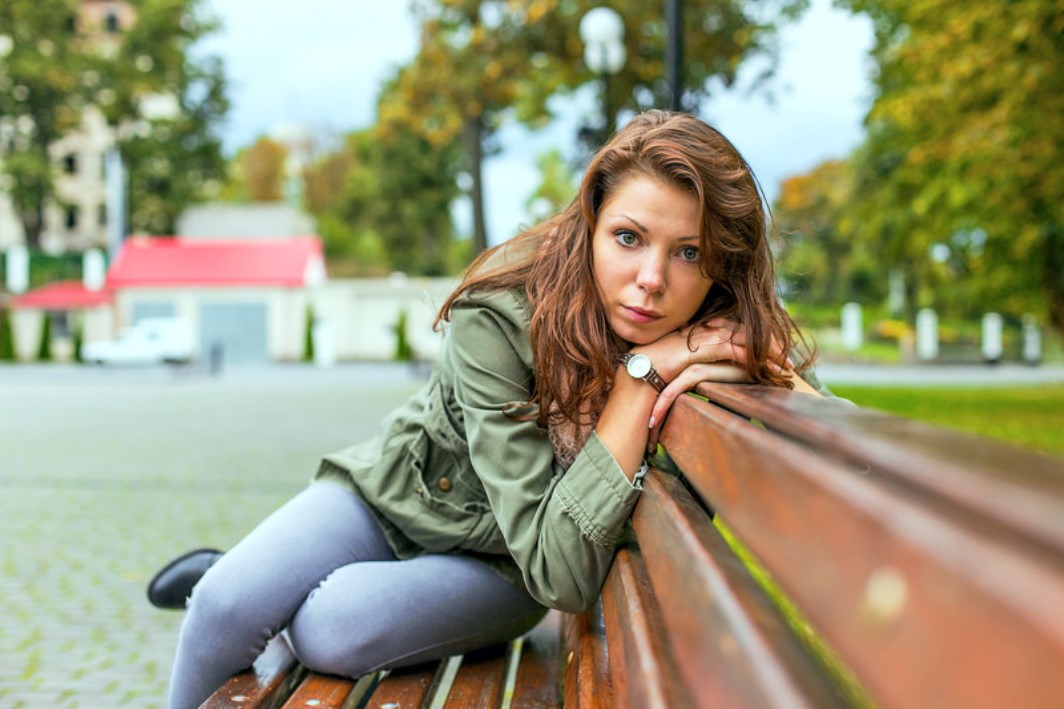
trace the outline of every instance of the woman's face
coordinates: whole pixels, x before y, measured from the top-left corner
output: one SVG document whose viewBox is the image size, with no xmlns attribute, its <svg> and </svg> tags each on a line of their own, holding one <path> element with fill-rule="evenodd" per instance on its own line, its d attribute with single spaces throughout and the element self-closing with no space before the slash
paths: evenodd
<svg viewBox="0 0 1064 709">
<path fill-rule="evenodd" d="M 621 182 L 619 187 L 601 206 L 592 240 L 594 278 L 604 302 L 612 329 L 621 338 L 635 345 L 648 344 L 685 325 L 694 317 L 714 281 L 701 274 L 700 206 L 695 195 L 651 177 L 635 174 Z"/>
</svg>

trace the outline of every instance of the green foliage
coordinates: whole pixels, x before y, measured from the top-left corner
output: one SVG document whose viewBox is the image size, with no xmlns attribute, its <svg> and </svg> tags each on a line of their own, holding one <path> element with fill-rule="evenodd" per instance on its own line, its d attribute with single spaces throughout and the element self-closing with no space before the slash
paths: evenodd
<svg viewBox="0 0 1064 709">
<path fill-rule="evenodd" d="M 228 109 L 223 69 L 219 58 L 192 54 L 189 48 L 216 28 L 213 22 L 202 16 L 199 0 L 139 0 L 136 23 L 123 36 L 114 66 L 117 99 L 105 112 L 111 123 L 120 127 L 120 148 L 128 170 L 131 211 L 129 228 L 135 233 L 174 234 L 178 215 L 225 176 L 220 140 L 215 131 Z M 177 115 L 135 118 L 146 98 L 162 95 L 176 96 L 179 108 Z M 132 120 L 132 130 L 121 129 Z"/>
<path fill-rule="evenodd" d="M 314 347 L 313 328 L 315 320 L 313 309 L 311 307 L 307 307 L 305 315 L 305 328 L 304 345 L 302 359 L 305 362 L 313 362 L 315 356 Z"/>
<path fill-rule="evenodd" d="M 52 338 L 51 333 L 51 318 L 48 312 L 42 313 L 43 319 L 41 334 L 37 355 L 37 360 L 43 362 L 47 362 L 52 360 L 51 342 Z"/>
<path fill-rule="evenodd" d="M 396 347 L 394 359 L 400 362 L 408 362 L 413 360 L 414 354 L 408 339 L 407 326 L 408 315 L 406 309 L 400 311 L 396 328 Z"/>
<path fill-rule="evenodd" d="M 172 232 L 177 213 L 197 197 L 207 182 L 220 176 L 223 164 L 213 129 L 227 108 L 220 63 L 210 57 L 192 60 L 188 48 L 214 27 L 199 17 L 199 0 L 131 0 L 132 13 L 121 20 L 136 20 L 118 34 L 106 33 L 96 15 L 86 11 L 87 4 L 62 0 L 6 0 L 0 4 L 0 47 L 10 45 L 0 56 L 0 116 L 16 128 L 14 137 L 3 149 L 3 172 L 11 178 L 10 197 L 32 250 L 39 250 L 45 204 L 56 199 L 54 162 L 49 148 L 66 133 L 77 127 L 86 111 L 98 110 L 115 130 L 130 176 L 131 225 L 134 230 L 155 233 Z M 150 105 L 159 106 L 161 97 L 176 98 L 177 110 L 172 116 L 143 110 Z"/>
<path fill-rule="evenodd" d="M 285 164 L 288 152 L 284 145 L 265 137 L 260 137 L 254 144 L 238 152 L 229 166 L 228 178 L 222 189 L 222 195 L 227 201 L 244 202 L 278 202 L 284 199 L 285 173 Z"/>
<path fill-rule="evenodd" d="M 25 230 L 28 246 L 37 249 L 43 224 L 43 205 L 54 193 L 52 162 L 48 147 L 79 122 L 79 108 L 84 105 L 87 93 L 84 80 L 92 66 L 92 56 L 75 43 L 72 29 L 76 24 L 77 5 L 65 0 L 5 0 L 0 6 L 0 44 L 0 118 L 15 130 L 6 145 L 0 147 L 3 152 L 2 170 L 9 178 L 9 192 L 13 206 Z"/>
<path fill-rule="evenodd" d="M 953 388 L 831 386 L 833 392 L 860 405 L 885 411 L 898 415 L 1006 442 L 1064 457 L 1064 438 L 1059 435 L 1064 426 L 1064 385 L 1056 384 L 1035 387 Z"/>
<path fill-rule="evenodd" d="M 34 289 L 56 281 L 65 280 L 80 280 L 82 276 L 82 256 L 78 254 L 57 254 L 33 253 L 29 260 L 29 288 Z"/>
<path fill-rule="evenodd" d="M 344 271 L 366 274 L 381 274 L 396 270 L 410 274 L 436 276 L 454 272 L 452 261 L 454 232 L 449 205 L 458 194 L 456 182 L 460 154 L 456 145 L 435 147 L 409 130 L 401 129 L 383 134 L 370 130 L 350 134 L 339 151 L 322 157 L 305 171 L 306 206 L 316 217 L 330 260 L 337 258 L 350 264 Z"/>
<path fill-rule="evenodd" d="M 876 256 L 876 245 L 868 241 L 868 233 L 847 216 L 846 211 L 853 198 L 853 174 L 849 162 L 827 161 L 806 174 L 785 180 L 774 208 L 779 274 L 786 282 L 788 300 L 808 305 L 835 307 L 851 300 L 867 305 L 881 302 L 886 292 L 886 275 L 879 266 Z"/>
<path fill-rule="evenodd" d="M 75 361 L 80 363 L 84 361 L 82 357 L 83 333 L 84 328 L 83 319 L 78 313 L 73 314 L 74 321 L 73 326 L 73 357 Z"/>
<path fill-rule="evenodd" d="M 470 195 L 473 206 L 473 251 L 478 251 L 488 244 L 483 214 L 481 162 L 490 149 L 491 136 L 505 116 L 511 113 L 526 124 L 539 125 L 551 118 L 547 99 L 560 92 L 572 91 L 597 78 L 583 63 L 583 48 L 578 29 L 581 18 L 600 2 L 589 0 L 538 0 L 532 2 L 473 0 L 417 0 L 412 4 L 421 24 L 421 41 L 417 57 L 399 72 L 395 83 L 382 98 L 379 119 L 384 131 L 404 128 L 426 139 L 433 148 L 462 144 L 471 181 Z M 794 16 L 808 5 L 807 0 L 688 0 L 684 8 L 685 78 L 690 105 L 709 91 L 711 78 L 730 86 L 742 61 L 756 55 L 771 59 L 765 71 L 771 74 L 776 18 Z M 624 17 L 628 63 L 610 83 L 610 125 L 619 110 L 667 106 L 664 61 L 667 37 L 663 6 L 638 0 L 618 0 L 610 4 Z"/>
<path fill-rule="evenodd" d="M 0 361 L 13 361 L 15 358 L 15 353 L 12 328 L 9 311 L 4 308 L 0 308 Z"/>
<path fill-rule="evenodd" d="M 531 218 L 537 222 L 560 211 L 571 202 L 576 192 L 575 176 L 571 167 L 559 150 L 552 149 L 539 155 L 536 161 L 541 177 L 540 183 L 526 201 L 525 206 Z"/>
<path fill-rule="evenodd" d="M 856 156 L 855 198 L 851 216 L 881 244 L 882 266 L 902 268 L 919 305 L 984 308 L 1017 315 L 1029 311 L 1047 316 L 1058 332 L 1064 333 L 1064 91 L 1064 15 L 1057 0 L 1016 0 L 1006 3 L 959 3 L 948 0 L 840 0 L 840 4 L 869 15 L 874 20 L 877 98 L 867 119 L 868 140 Z M 954 300 L 939 301 L 947 291 Z M 939 259 L 928 258 L 933 247 Z"/>
</svg>

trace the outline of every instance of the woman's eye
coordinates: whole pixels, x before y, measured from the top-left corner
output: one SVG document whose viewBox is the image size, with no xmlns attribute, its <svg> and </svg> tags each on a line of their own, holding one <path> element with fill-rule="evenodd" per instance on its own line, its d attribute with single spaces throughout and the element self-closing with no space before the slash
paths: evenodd
<svg viewBox="0 0 1064 709">
<path fill-rule="evenodd" d="M 625 246 L 633 246 L 638 243 L 638 239 L 637 235 L 630 231 L 619 231 L 616 236 L 618 242 Z"/>
<path fill-rule="evenodd" d="M 683 248 L 679 253 L 681 258 L 686 261 L 694 262 L 698 261 L 699 255 L 699 251 L 697 247 L 689 246 Z"/>
</svg>

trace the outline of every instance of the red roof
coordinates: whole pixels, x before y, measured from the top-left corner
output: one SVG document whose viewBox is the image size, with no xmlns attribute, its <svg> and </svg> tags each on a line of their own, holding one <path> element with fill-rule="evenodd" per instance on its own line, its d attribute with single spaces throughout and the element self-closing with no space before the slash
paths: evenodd
<svg viewBox="0 0 1064 709">
<path fill-rule="evenodd" d="M 261 285 L 303 287 L 316 268 L 324 275 L 321 240 L 315 236 L 281 239 L 257 240 L 192 240 L 173 237 L 160 238 L 132 237 L 124 243 L 108 272 L 107 285 L 112 288 L 147 286 L 226 286 Z"/>
<path fill-rule="evenodd" d="M 49 310 L 74 310 L 94 307 L 106 304 L 112 300 L 109 292 L 104 290 L 96 291 L 89 290 L 79 281 L 58 281 L 14 297 L 11 301 L 12 306 L 16 308 L 27 308 Z"/>
</svg>

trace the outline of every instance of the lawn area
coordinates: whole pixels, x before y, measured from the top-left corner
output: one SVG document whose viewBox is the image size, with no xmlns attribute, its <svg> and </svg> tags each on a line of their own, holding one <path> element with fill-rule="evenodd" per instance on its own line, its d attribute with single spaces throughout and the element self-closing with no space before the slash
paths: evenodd
<svg viewBox="0 0 1064 709">
<path fill-rule="evenodd" d="M 832 390 L 836 395 L 849 399 L 862 406 L 995 439 L 1058 456 L 1064 458 L 1064 385 L 1055 384 L 1038 387 L 992 388 L 948 388 L 833 386 Z"/>
</svg>

